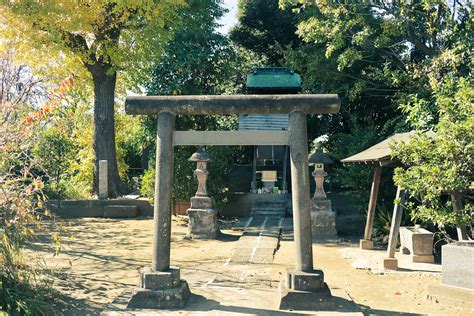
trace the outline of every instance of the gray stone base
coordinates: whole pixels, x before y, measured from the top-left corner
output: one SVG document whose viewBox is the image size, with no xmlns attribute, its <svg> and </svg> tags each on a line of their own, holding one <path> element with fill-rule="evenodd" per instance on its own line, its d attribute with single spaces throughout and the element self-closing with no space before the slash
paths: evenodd
<svg viewBox="0 0 474 316">
<path fill-rule="evenodd" d="M 185 307 L 188 300 L 191 294 L 187 282 L 184 280 L 180 280 L 178 286 L 170 289 L 152 290 L 140 288 L 133 291 L 131 298 L 126 308 L 141 309 L 166 309 L 181 308 Z"/>
<path fill-rule="evenodd" d="M 290 309 L 295 310 L 316 310 L 333 309 L 335 306 L 331 293 L 327 285 L 324 281 L 324 273 L 320 270 L 314 270 L 311 272 L 305 272 L 288 269 L 286 273 L 286 277 L 284 281 L 280 283 L 279 289 L 280 297 L 278 308 L 284 310 Z"/>
<path fill-rule="evenodd" d="M 214 209 L 215 207 L 215 202 L 213 198 L 209 197 L 205 197 L 193 196 L 195 197 L 191 197 L 190 201 L 191 205 L 190 209 Z"/>
<path fill-rule="evenodd" d="M 170 267 L 168 271 L 152 271 L 151 267 L 146 267 L 140 271 L 140 280 L 139 287 L 144 289 L 153 290 L 158 290 L 169 289 L 174 288 L 179 286 L 180 282 L 180 269 L 177 267 Z"/>
<path fill-rule="evenodd" d="M 217 211 L 214 209 L 197 209 L 191 208 L 186 211 L 189 217 L 188 233 L 187 237 L 195 239 L 216 239 L 219 233 L 219 230 L 217 220 Z"/>
<path fill-rule="evenodd" d="M 336 213 L 332 211 L 319 211 L 312 209 L 311 212 L 311 221 L 312 235 L 313 241 L 320 239 L 329 238 L 337 238 L 336 223 Z"/>
</svg>

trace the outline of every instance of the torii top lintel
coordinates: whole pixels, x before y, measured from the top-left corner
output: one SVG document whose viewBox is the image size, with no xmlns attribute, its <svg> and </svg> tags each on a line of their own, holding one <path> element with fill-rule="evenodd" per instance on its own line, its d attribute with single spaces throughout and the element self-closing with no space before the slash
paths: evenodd
<svg viewBox="0 0 474 316">
<path fill-rule="evenodd" d="M 221 114 L 288 114 L 295 110 L 300 110 L 307 114 L 333 114 L 339 111 L 341 102 L 337 94 L 273 94 L 269 95 L 197 95 L 175 96 L 130 96 L 126 98 L 125 105 L 125 110 L 127 114 L 134 114 L 150 115 L 157 114 L 161 112 L 168 112 L 179 115 L 198 115 Z"/>
</svg>

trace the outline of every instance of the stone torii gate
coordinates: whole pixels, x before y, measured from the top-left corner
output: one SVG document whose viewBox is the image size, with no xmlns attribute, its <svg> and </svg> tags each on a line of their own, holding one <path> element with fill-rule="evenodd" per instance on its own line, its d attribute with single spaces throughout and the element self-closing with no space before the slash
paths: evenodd
<svg viewBox="0 0 474 316">
<path fill-rule="evenodd" d="M 183 144 L 204 143 L 196 138 L 209 137 L 211 141 L 222 140 L 222 144 L 227 144 L 231 140 L 238 145 L 237 139 L 254 139 L 249 145 L 272 141 L 289 143 L 290 152 L 295 253 L 295 268 L 287 270 L 286 281 L 282 285 L 280 309 L 296 308 L 311 309 L 311 304 L 324 301 L 331 296 L 324 279 L 323 271 L 313 269 L 310 205 L 307 130 L 306 114 L 326 114 L 337 113 L 340 108 L 340 100 L 336 94 L 319 95 L 298 94 L 294 95 L 232 95 L 172 96 L 136 96 L 126 97 L 125 110 L 128 115 L 158 115 L 156 151 L 156 178 L 154 204 L 154 223 L 152 265 L 140 271 L 140 287 L 133 292 L 128 308 L 175 308 L 184 307 L 190 294 L 187 281 L 180 279 L 180 268 L 170 266 L 171 216 L 174 151 L 173 146 Z M 187 132 L 175 130 L 175 115 L 211 115 L 214 114 L 289 114 L 289 132 L 276 131 L 266 131 L 261 136 L 255 131 Z"/>
</svg>

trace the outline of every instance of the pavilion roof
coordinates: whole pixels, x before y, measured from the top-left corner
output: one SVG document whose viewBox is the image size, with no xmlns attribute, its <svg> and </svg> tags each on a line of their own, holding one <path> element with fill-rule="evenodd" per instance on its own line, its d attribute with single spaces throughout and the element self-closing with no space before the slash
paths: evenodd
<svg viewBox="0 0 474 316">
<path fill-rule="evenodd" d="M 379 164 L 382 166 L 391 165 L 399 163 L 397 160 L 391 157 L 392 150 L 390 148 L 389 144 L 398 142 L 402 141 L 404 142 L 408 142 L 410 138 L 415 135 L 415 131 L 410 131 L 412 132 L 400 133 L 395 134 L 365 150 L 362 151 L 354 155 L 341 160 L 341 162 L 345 164 L 354 163 Z M 431 134 L 433 132 L 427 132 Z"/>
</svg>

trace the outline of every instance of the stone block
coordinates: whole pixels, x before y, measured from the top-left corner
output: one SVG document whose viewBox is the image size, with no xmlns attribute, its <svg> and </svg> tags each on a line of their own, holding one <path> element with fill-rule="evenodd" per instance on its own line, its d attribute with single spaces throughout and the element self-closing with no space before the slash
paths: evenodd
<svg viewBox="0 0 474 316">
<path fill-rule="evenodd" d="M 280 284 L 279 293 L 280 291 L 280 297 L 278 307 L 281 310 L 303 310 L 310 311 L 333 310 L 335 307 L 335 303 L 332 297 L 330 290 L 326 284 L 320 289 L 316 291 L 301 291 L 290 289 Z"/>
<path fill-rule="evenodd" d="M 360 241 L 360 247 L 358 248 L 365 250 L 372 250 L 374 247 L 373 241 L 372 240 L 368 240 L 362 239 Z"/>
<path fill-rule="evenodd" d="M 474 257 L 474 241 L 466 241 L 464 242 L 458 242 L 442 246 L 442 284 L 474 290 L 474 271 L 473 267 Z"/>
<path fill-rule="evenodd" d="M 140 309 L 172 309 L 185 307 L 188 300 L 191 294 L 187 282 L 181 279 L 177 287 L 166 289 L 157 290 L 141 289 L 135 289 L 127 306 L 127 308 Z"/>
<path fill-rule="evenodd" d="M 315 211 L 313 208 L 311 211 L 311 221 L 312 235 L 313 241 L 323 238 L 337 238 L 336 223 L 336 213 L 332 211 Z"/>
<path fill-rule="evenodd" d="M 314 291 L 318 291 L 324 287 L 324 274 L 322 270 L 314 270 L 310 272 L 299 271 L 292 269 L 288 269 L 286 272 L 286 287 L 289 289 L 301 291 L 308 291 L 312 292 Z"/>
<path fill-rule="evenodd" d="M 152 271 L 151 267 L 146 267 L 140 271 L 140 282 L 139 287 L 144 289 L 151 290 L 160 290 L 174 288 L 179 286 L 180 282 L 180 269 L 177 267 L 172 267 L 167 271 Z"/>
<path fill-rule="evenodd" d="M 409 227 L 400 227 L 400 235 L 401 251 L 406 254 L 408 253 L 412 255 L 413 262 L 421 262 L 432 263 L 434 262 L 434 258 L 432 254 L 433 250 L 433 244 L 434 234 L 425 229 L 421 228 L 416 228 L 411 226 Z"/>
<path fill-rule="evenodd" d="M 383 261 L 383 266 L 385 269 L 394 270 L 398 269 L 398 260 L 395 258 L 384 258 Z"/>
<path fill-rule="evenodd" d="M 108 161 L 106 160 L 99 160 L 99 167 L 98 165 L 99 171 L 98 191 L 98 198 L 101 199 L 106 199 L 109 197 L 108 186 Z"/>
<path fill-rule="evenodd" d="M 191 209 L 213 209 L 215 206 L 215 202 L 213 198 L 209 197 L 202 197 L 194 196 L 193 198 L 192 196 L 190 200 L 191 204 Z"/>
<path fill-rule="evenodd" d="M 189 217 L 188 232 L 188 237 L 196 239 L 214 239 L 218 237 L 219 231 L 217 220 L 217 211 L 213 209 L 195 209 L 191 208 L 186 211 Z"/>
<path fill-rule="evenodd" d="M 332 207 L 331 200 L 327 199 L 320 199 L 312 198 L 311 201 L 311 210 L 314 211 L 332 211 Z"/>
</svg>

